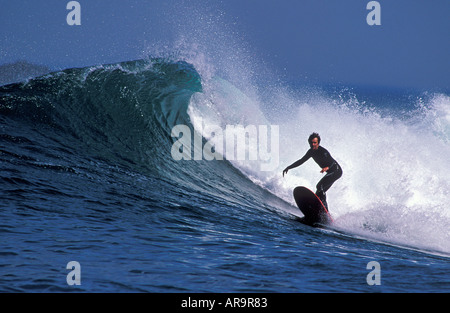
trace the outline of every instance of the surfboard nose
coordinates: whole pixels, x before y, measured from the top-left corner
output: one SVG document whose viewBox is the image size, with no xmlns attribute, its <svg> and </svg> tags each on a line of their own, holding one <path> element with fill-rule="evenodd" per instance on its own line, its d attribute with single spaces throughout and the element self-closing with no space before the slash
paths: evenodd
<svg viewBox="0 0 450 313">
<path fill-rule="evenodd" d="M 293 192 L 294 198 L 298 207 L 304 215 L 306 220 L 309 224 L 313 225 L 318 223 L 321 224 L 327 224 L 332 222 L 332 219 L 329 213 L 320 200 L 314 192 L 307 188 L 302 186 L 299 186 L 294 188 Z"/>
</svg>

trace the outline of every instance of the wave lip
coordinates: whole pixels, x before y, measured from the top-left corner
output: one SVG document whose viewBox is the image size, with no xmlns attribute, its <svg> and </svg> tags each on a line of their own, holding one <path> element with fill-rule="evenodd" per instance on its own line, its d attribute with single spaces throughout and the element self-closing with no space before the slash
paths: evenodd
<svg viewBox="0 0 450 313">
<path fill-rule="evenodd" d="M 121 163 L 140 164 L 159 155 L 156 151 L 162 146 L 167 146 L 170 128 L 180 121 L 187 122 L 186 111 L 192 94 L 201 90 L 201 80 L 193 66 L 183 61 L 175 62 L 163 59 L 147 59 L 106 65 L 69 69 L 52 73 L 24 82 L 0 87 L 0 116 L 32 126 L 40 125 L 39 129 L 47 129 L 49 136 L 56 138 L 66 146 L 74 148 L 79 153 L 98 157 L 111 163 Z"/>
</svg>

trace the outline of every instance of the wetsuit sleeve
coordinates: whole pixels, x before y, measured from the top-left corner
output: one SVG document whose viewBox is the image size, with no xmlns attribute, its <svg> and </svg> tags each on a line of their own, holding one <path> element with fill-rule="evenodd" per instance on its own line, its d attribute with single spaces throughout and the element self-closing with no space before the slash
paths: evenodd
<svg viewBox="0 0 450 313">
<path fill-rule="evenodd" d="M 295 168 L 301 165 L 308 160 L 311 156 L 311 150 L 312 149 L 308 150 L 306 154 L 300 159 L 295 162 L 286 168 L 288 170 Z"/>
</svg>

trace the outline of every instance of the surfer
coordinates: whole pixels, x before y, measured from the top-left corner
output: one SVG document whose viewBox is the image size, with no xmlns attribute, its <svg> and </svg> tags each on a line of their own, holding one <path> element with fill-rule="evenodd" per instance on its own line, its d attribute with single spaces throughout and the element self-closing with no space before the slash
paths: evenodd
<svg viewBox="0 0 450 313">
<path fill-rule="evenodd" d="M 308 140 L 310 148 L 302 158 L 287 167 L 283 171 L 283 178 L 285 174 L 287 174 L 288 170 L 295 168 L 301 165 L 305 162 L 312 157 L 317 164 L 321 167 L 321 173 L 327 173 L 318 183 L 316 187 L 316 194 L 322 202 L 324 206 L 328 209 L 328 206 L 326 200 L 326 191 L 331 187 L 334 182 L 342 176 L 342 170 L 339 164 L 333 159 L 328 151 L 324 148 L 320 146 L 320 141 L 321 139 L 318 133 L 313 133 L 309 136 Z"/>
</svg>

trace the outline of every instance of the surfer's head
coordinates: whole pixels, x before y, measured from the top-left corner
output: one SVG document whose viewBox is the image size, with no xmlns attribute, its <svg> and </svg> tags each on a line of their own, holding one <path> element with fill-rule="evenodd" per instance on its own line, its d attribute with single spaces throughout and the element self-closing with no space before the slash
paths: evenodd
<svg viewBox="0 0 450 313">
<path fill-rule="evenodd" d="M 311 134 L 308 139 L 308 142 L 311 148 L 315 150 L 318 149 L 319 145 L 321 140 L 319 134 L 314 132 L 314 133 Z"/>
</svg>

